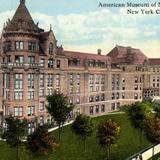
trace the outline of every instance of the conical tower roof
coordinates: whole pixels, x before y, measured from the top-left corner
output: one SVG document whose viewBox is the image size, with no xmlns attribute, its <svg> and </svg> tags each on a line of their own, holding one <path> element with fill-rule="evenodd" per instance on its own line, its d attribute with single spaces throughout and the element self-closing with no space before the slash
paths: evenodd
<svg viewBox="0 0 160 160">
<path fill-rule="evenodd" d="M 39 32 L 40 30 L 36 24 L 34 22 L 26 6 L 25 5 L 25 0 L 20 0 L 20 3 L 11 21 L 10 20 L 7 22 L 7 26 L 4 29 L 4 31 L 9 32 L 16 31 L 33 32 Z"/>
</svg>

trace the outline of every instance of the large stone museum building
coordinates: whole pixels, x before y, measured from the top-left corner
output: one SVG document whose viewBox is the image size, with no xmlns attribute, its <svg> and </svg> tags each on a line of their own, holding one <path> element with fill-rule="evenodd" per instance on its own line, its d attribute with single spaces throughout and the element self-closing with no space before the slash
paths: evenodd
<svg viewBox="0 0 160 160">
<path fill-rule="evenodd" d="M 20 0 L 20 3 L 12 19 L 7 21 L 4 26 L 0 41 L 0 103 L 1 123 L 7 115 L 11 115 L 18 117 L 24 117 L 28 119 L 28 127 L 32 130 L 37 122 L 42 124 L 51 122 L 51 117 L 46 111 L 45 107 L 46 103 L 46 95 L 52 94 L 55 90 L 68 96 L 68 103 L 73 103 L 77 105 L 73 112 L 74 115 L 81 113 L 93 116 L 103 115 L 109 112 L 117 111 L 121 105 L 133 103 L 147 97 L 158 96 L 160 88 L 160 59 L 151 59 L 147 57 L 138 49 L 130 47 L 125 47 L 116 45 L 108 54 L 102 56 L 100 48 L 98 49 L 97 54 L 83 53 L 79 52 L 67 51 L 60 46 L 57 46 L 57 42 L 52 29 L 46 32 L 35 23 L 25 5 L 25 0 Z"/>
</svg>

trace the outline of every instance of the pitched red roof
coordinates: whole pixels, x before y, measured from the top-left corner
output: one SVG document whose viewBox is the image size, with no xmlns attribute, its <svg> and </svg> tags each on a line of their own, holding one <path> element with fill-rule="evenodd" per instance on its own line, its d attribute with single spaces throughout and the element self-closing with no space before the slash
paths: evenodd
<svg viewBox="0 0 160 160">
<path fill-rule="evenodd" d="M 41 32 L 40 34 L 40 38 L 44 40 L 47 39 L 50 33 L 50 31 L 46 32 Z"/>
<path fill-rule="evenodd" d="M 149 64 L 152 65 L 160 65 L 160 58 L 150 58 L 149 60 Z"/>
<path fill-rule="evenodd" d="M 129 47 L 119 46 L 118 45 L 110 51 L 107 55 L 107 56 L 111 57 L 112 61 L 112 62 L 116 63 L 120 63 L 135 64 L 142 64 L 146 61 L 148 61 L 148 58 L 138 49 L 133 48 Z"/>
<path fill-rule="evenodd" d="M 89 53 L 78 52 L 72 51 L 64 51 L 63 54 L 64 54 L 66 58 L 71 59 L 77 59 L 81 61 L 79 62 L 84 62 L 84 60 L 92 60 L 96 62 L 96 61 L 107 62 L 105 61 L 110 61 L 111 59 L 111 58 L 105 55 L 101 55 Z"/>
<path fill-rule="evenodd" d="M 10 20 L 7 22 L 7 26 L 3 29 L 6 31 L 21 31 L 21 30 L 29 32 L 39 32 L 40 30 L 36 24 L 34 22 L 26 6 L 25 5 L 25 0 L 20 0 L 20 3 L 11 21 Z"/>
</svg>

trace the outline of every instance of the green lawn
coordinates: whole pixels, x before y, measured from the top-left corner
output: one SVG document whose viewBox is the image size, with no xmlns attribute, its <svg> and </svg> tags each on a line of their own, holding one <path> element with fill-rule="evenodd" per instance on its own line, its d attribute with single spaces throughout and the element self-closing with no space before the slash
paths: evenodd
<svg viewBox="0 0 160 160">
<path fill-rule="evenodd" d="M 67 126 L 63 131 L 61 143 L 58 149 L 52 153 L 47 157 L 33 157 L 32 154 L 27 151 L 23 148 L 21 150 L 21 160 L 104 160 L 105 156 L 105 153 L 103 149 L 99 147 L 97 143 L 96 134 L 96 130 L 95 128 L 95 132 L 92 137 L 89 138 L 87 142 L 87 149 L 84 153 L 83 144 L 72 132 L 71 133 L 70 126 Z M 115 160 L 123 160 L 128 157 L 142 149 L 149 146 L 151 144 L 145 139 L 147 138 L 143 137 L 143 143 L 140 147 L 139 142 L 139 131 L 134 129 L 130 124 L 130 123 L 126 115 L 127 114 L 118 114 L 114 115 L 109 115 L 96 118 L 94 118 L 95 125 L 101 121 L 102 120 L 110 118 L 113 119 L 118 122 L 121 126 L 121 134 L 117 144 L 113 146 L 112 151 L 111 149 L 112 155 L 112 159 Z M 15 156 L 16 154 L 15 150 L 11 149 L 7 146 L 5 142 L 0 142 L 0 160 L 16 160 Z M 58 137 L 57 131 L 56 131 L 52 133 L 56 137 Z"/>
</svg>

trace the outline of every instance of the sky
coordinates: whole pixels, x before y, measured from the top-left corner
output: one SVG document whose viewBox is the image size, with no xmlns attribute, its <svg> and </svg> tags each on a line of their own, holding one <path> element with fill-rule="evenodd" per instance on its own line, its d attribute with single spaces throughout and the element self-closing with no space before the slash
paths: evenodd
<svg viewBox="0 0 160 160">
<path fill-rule="evenodd" d="M 160 58 L 160 12 L 156 15 L 155 11 L 160 10 L 160 6 L 158 6 L 158 1 L 144 0 L 104 0 L 26 0 L 26 5 L 32 16 L 35 22 L 35 23 L 39 22 L 39 26 L 47 31 L 50 29 L 50 24 L 52 25 L 52 29 L 58 42 L 58 45 L 62 45 L 65 50 L 79 51 L 83 52 L 92 53 L 96 53 L 98 48 L 102 48 L 102 54 L 106 54 L 113 49 L 116 45 L 129 46 L 134 48 L 138 48 L 146 55 L 151 58 Z M 9 18 L 11 19 L 15 11 L 19 4 L 19 0 L 0 0 L 0 31 L 2 30 L 4 22 Z M 129 8 L 125 7 L 99 7 L 100 3 L 104 4 L 105 3 L 122 3 L 126 4 L 127 2 L 136 3 L 149 3 L 149 5 L 156 2 L 156 7 L 133 7 Z M 138 10 L 139 14 L 127 14 L 127 9 Z M 154 14 L 142 14 L 141 9 L 152 10 Z"/>
</svg>

